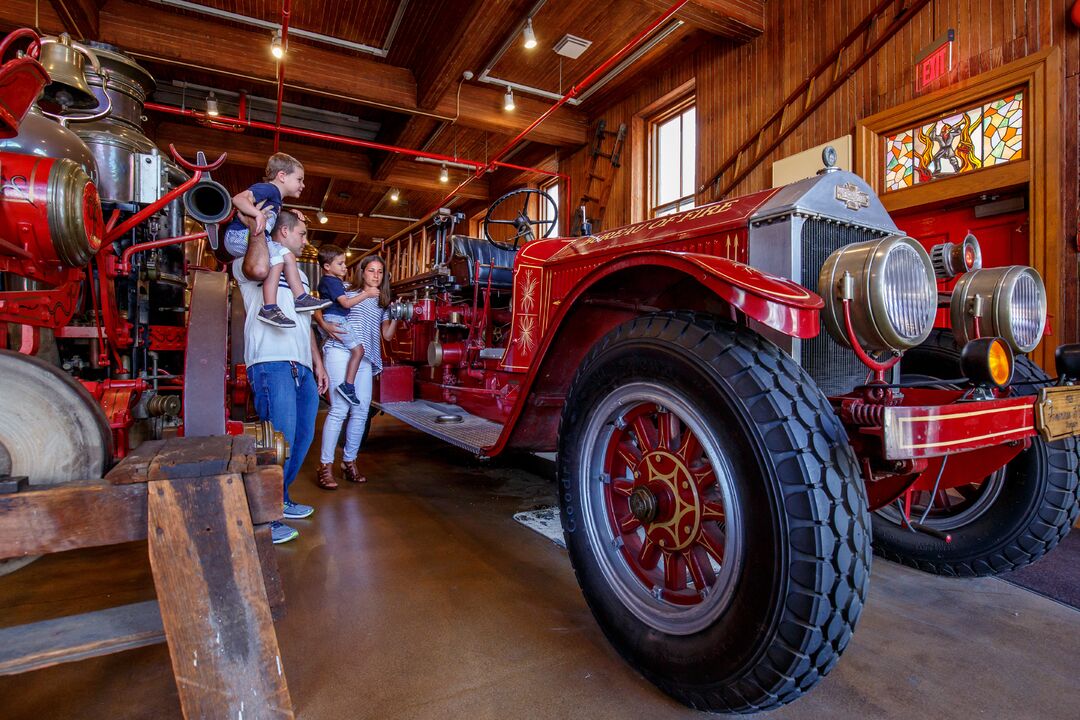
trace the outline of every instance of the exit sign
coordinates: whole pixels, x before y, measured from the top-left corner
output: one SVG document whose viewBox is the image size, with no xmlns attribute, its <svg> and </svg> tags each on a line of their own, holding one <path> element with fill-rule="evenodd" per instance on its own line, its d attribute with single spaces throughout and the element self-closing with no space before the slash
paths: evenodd
<svg viewBox="0 0 1080 720">
<path fill-rule="evenodd" d="M 954 39 L 954 30 L 950 29 L 940 37 L 917 57 L 915 65 L 915 89 L 917 93 L 922 92 L 937 79 L 948 74 L 952 68 L 952 50 Z"/>
</svg>

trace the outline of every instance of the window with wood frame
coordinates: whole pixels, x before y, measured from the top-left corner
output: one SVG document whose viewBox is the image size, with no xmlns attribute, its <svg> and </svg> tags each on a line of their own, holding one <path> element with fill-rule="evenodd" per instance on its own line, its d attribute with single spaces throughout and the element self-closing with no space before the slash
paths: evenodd
<svg viewBox="0 0 1080 720">
<path fill-rule="evenodd" d="M 557 217 L 560 199 L 559 194 L 559 180 L 555 179 L 540 186 L 540 190 L 546 193 L 554 202 L 554 207 L 544 199 L 539 198 L 539 220 L 546 221 L 553 219 L 562 220 Z M 559 227 L 564 224 L 560 221 L 557 226 L 551 231 L 551 236 L 554 237 L 561 235 Z M 548 230 L 546 225 L 538 229 L 538 234 L 543 234 Z"/>
<path fill-rule="evenodd" d="M 697 165 L 696 142 L 696 112 L 695 97 L 685 97 L 649 119 L 648 124 L 649 139 L 648 148 L 648 217 L 658 217 L 690 209 L 695 206 L 696 170 Z"/>
</svg>

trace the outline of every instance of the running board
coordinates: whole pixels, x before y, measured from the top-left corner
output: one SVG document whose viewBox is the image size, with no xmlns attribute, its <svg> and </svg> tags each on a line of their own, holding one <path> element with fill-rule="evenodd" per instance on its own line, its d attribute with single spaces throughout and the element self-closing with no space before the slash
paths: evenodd
<svg viewBox="0 0 1080 720">
<path fill-rule="evenodd" d="M 496 444 L 501 436 L 503 425 L 473 415 L 456 405 L 444 404 L 423 400 L 416 400 L 411 402 L 371 403 L 379 410 L 415 428 L 465 450 L 481 455 L 483 450 Z"/>
</svg>

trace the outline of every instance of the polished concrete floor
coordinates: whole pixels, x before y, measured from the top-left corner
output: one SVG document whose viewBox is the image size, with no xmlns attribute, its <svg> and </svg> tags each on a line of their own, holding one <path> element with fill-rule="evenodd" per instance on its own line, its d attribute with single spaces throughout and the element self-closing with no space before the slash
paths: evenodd
<svg viewBox="0 0 1080 720">
<path fill-rule="evenodd" d="M 373 430 L 362 466 L 371 482 L 329 493 L 311 484 L 312 466 L 298 479 L 293 496 L 318 508 L 311 520 L 294 522 L 302 537 L 277 549 L 289 610 L 277 629 L 291 695 L 299 719 L 509 718 L 703 718 L 667 698 L 628 667 L 607 644 L 583 602 L 564 550 L 511 520 L 513 513 L 554 502 L 548 466 L 529 457 L 485 465 L 392 421 L 379 418 Z M 867 608 L 853 641 L 835 671 L 801 701 L 769 715 L 776 718 L 1080 718 L 1080 612 L 996 579 L 943 580 L 877 560 Z M 166 647 L 158 646 L 0 679 L 0 718 L 46 720 L 53 718 L 168 718 L 181 716 Z M 0 580 L 0 626 L 151 598 L 153 594 L 143 545 L 53 555 Z"/>
</svg>

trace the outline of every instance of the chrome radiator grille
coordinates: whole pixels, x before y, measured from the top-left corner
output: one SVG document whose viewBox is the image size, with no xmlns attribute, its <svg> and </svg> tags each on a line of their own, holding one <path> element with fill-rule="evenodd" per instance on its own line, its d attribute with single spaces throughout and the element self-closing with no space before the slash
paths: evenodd
<svg viewBox="0 0 1080 720">
<path fill-rule="evenodd" d="M 842 346 L 832 339 L 823 327 L 818 336 L 801 342 L 800 361 L 802 366 L 815 380 L 826 396 L 841 395 L 864 381 L 868 372 L 866 367 L 858 360 L 853 350 Z M 816 292 L 818 288 L 818 275 L 823 264 L 830 254 L 838 248 L 851 243 L 879 238 L 885 235 L 884 231 L 823 221 L 818 219 L 807 219 L 801 228 L 801 263 L 802 271 L 801 284 Z"/>
</svg>

